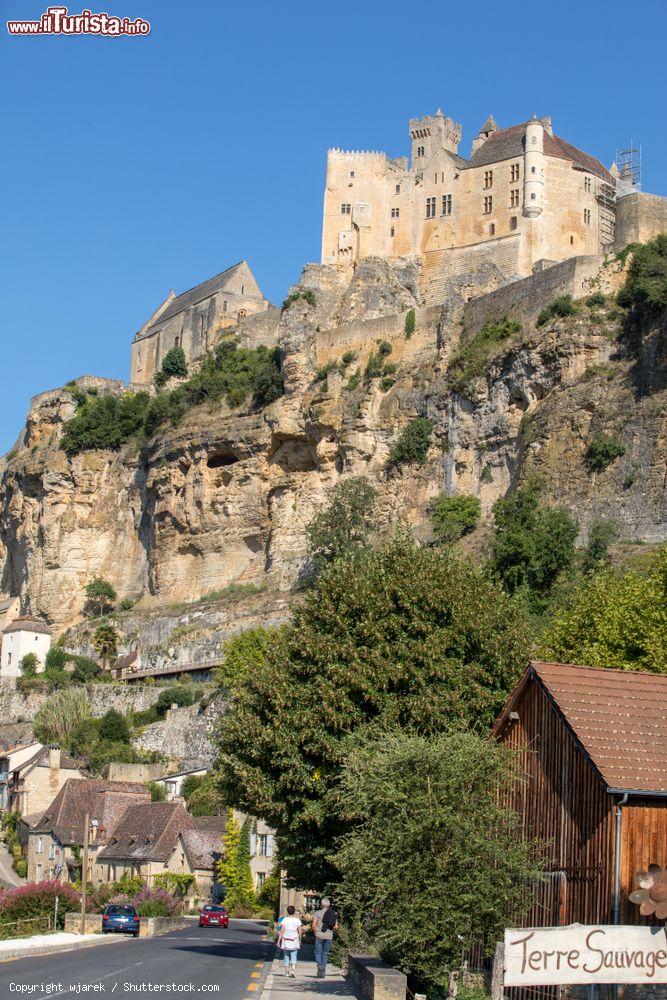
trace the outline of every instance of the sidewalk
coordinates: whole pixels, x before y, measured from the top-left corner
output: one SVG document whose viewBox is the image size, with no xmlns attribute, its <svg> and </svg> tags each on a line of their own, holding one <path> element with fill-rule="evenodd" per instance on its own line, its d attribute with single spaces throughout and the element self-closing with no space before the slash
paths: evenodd
<svg viewBox="0 0 667 1000">
<path fill-rule="evenodd" d="M 317 967 L 314 961 L 298 961 L 295 979 L 284 976 L 282 959 L 276 958 L 268 975 L 260 1000 L 325 1000 L 330 997 L 345 998 L 356 998 L 357 996 L 352 986 L 337 967 L 330 964 L 327 967 L 327 974 L 325 979 L 316 978 Z"/>
<path fill-rule="evenodd" d="M 0 940 L 0 962 L 26 957 L 45 955 L 86 947 L 100 945 L 106 945 L 122 939 L 125 935 L 79 934 L 63 932 L 58 932 L 50 934 L 35 935 L 31 937 Z"/>
</svg>

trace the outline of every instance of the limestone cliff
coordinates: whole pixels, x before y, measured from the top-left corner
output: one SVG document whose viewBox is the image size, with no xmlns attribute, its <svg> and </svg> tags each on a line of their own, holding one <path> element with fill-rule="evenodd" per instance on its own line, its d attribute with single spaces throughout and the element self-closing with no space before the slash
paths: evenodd
<svg viewBox="0 0 667 1000">
<path fill-rule="evenodd" d="M 584 530 L 596 516 L 614 517 L 627 539 L 657 541 L 666 538 L 665 330 L 652 330 L 633 340 L 622 335 L 618 310 L 607 304 L 593 309 L 583 304 L 575 315 L 536 326 L 535 315 L 554 295 L 556 269 L 526 289 L 506 285 L 492 266 L 449 283 L 440 306 L 421 306 L 419 264 L 410 260 L 397 264 L 368 258 L 347 274 L 326 266 L 307 266 L 297 290 L 312 289 L 315 305 L 301 296 L 274 318 L 264 332 L 279 344 L 286 395 L 265 409 L 200 406 L 144 444 L 129 443 L 118 452 L 90 451 L 68 459 L 58 442 L 76 404 L 67 388 L 36 397 L 17 448 L 3 462 L 0 502 L 4 594 L 19 594 L 28 610 L 44 615 L 59 631 L 80 619 L 84 586 L 94 574 L 110 579 L 121 597 L 140 598 L 142 607 L 188 601 L 233 583 L 260 584 L 266 595 L 289 591 L 298 579 L 306 556 L 304 528 L 340 476 L 367 475 L 378 487 L 380 517 L 385 526 L 403 519 L 422 536 L 429 535 L 428 504 L 442 491 L 479 494 L 486 517 L 494 501 L 534 468 L 543 473 L 547 495 L 573 512 Z M 493 348 L 484 371 L 453 380 L 451 360 L 479 331 L 477 303 L 511 300 L 515 287 L 522 330 Z M 433 438 L 426 463 L 389 471 L 386 458 L 400 431 L 417 415 L 433 420 Z M 595 432 L 613 433 L 626 451 L 603 472 L 590 474 L 583 459 L 587 444 Z M 391 344 L 392 377 L 364 379 L 365 365 L 382 340 Z M 580 296 L 597 287 L 612 289 L 619 272 L 605 273 L 598 262 L 580 287 Z M 406 311 L 416 309 L 416 329 L 409 338 L 405 333 Z M 121 391 L 117 383 L 98 391 Z"/>
</svg>

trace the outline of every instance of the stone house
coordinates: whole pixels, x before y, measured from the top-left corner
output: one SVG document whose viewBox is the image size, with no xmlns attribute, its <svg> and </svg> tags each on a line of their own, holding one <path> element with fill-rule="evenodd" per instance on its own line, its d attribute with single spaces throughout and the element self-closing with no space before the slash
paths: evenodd
<svg viewBox="0 0 667 1000">
<path fill-rule="evenodd" d="M 265 299 L 247 261 L 241 261 L 219 274 L 177 296 L 173 291 L 155 311 L 137 333 L 131 346 L 131 382 L 138 385 L 150 384 L 155 373 L 161 368 L 165 355 L 174 347 L 181 347 L 188 362 L 201 358 L 212 348 L 223 330 L 233 327 L 246 317 L 269 309 L 269 302 Z"/>
<path fill-rule="evenodd" d="M 186 778 L 191 777 L 203 777 L 208 773 L 209 767 L 200 767 L 183 770 L 164 775 L 158 779 L 157 783 L 164 786 L 166 794 L 167 800 L 171 800 L 181 795 L 181 789 Z"/>
<path fill-rule="evenodd" d="M 275 831 L 266 824 L 264 820 L 258 819 L 254 822 L 254 828 L 250 836 L 250 866 L 255 889 L 260 892 L 267 878 L 272 874 L 275 864 Z"/>
<path fill-rule="evenodd" d="M 210 899 L 212 895 L 211 889 L 215 880 L 214 867 L 221 854 L 223 844 L 222 842 L 226 826 L 226 816 L 204 816 L 202 817 L 193 817 L 194 828 L 183 833 L 183 840 L 188 861 L 196 880 L 197 890 L 196 895 L 202 901 Z"/>
<path fill-rule="evenodd" d="M 148 885 L 152 884 L 156 875 L 171 872 L 178 874 L 195 874 L 186 850 L 184 834 L 196 828 L 182 801 L 149 802 L 129 806 L 102 848 L 96 854 L 94 882 L 114 882 L 124 876 L 140 876 Z"/>
<path fill-rule="evenodd" d="M 43 749 L 43 745 L 37 741 L 11 746 L 0 753 L 0 810 L 7 810 L 9 806 L 9 788 L 14 779 L 14 772 L 34 757 L 37 752 Z"/>
<path fill-rule="evenodd" d="M 44 878 L 60 877 L 64 881 L 75 881 L 81 876 L 82 851 L 84 840 L 86 814 L 89 819 L 89 852 L 87 881 L 101 882 L 95 862 L 99 850 L 108 842 L 129 808 L 136 804 L 150 804 L 150 792 L 144 785 L 130 782 L 112 782 L 95 779 L 69 778 L 42 815 L 24 817 L 22 836 L 27 842 L 28 881 L 39 881 Z"/>
<path fill-rule="evenodd" d="M 22 616 L 15 619 L 3 629 L 2 638 L 2 648 L 0 654 L 0 680 L 14 682 L 21 676 L 20 664 L 23 657 L 30 653 L 36 654 L 38 662 L 37 671 L 44 670 L 44 661 L 51 645 L 51 630 L 42 620 L 32 617 Z"/>
<path fill-rule="evenodd" d="M 69 781 L 84 778 L 75 759 L 55 745 L 45 746 L 39 744 L 37 750 L 30 756 L 23 760 L 8 773 L 7 788 L 7 808 L 11 811 L 19 812 L 22 817 L 39 814 L 45 810 L 53 801 L 60 789 Z M 4 766 L 0 760 L 0 769 Z"/>
</svg>

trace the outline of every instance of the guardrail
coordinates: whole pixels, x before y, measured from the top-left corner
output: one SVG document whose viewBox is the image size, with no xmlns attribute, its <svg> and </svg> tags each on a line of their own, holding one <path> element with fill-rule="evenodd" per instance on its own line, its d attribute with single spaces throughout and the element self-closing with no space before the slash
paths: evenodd
<svg viewBox="0 0 667 1000">
<path fill-rule="evenodd" d="M 221 664 L 219 659 L 212 659 L 212 660 L 181 664 L 168 664 L 160 667 L 144 668 L 134 671 L 129 668 L 124 668 L 121 674 L 121 679 L 126 680 L 139 679 L 151 676 L 163 676 L 173 674 L 187 673 L 219 667 Z"/>
</svg>

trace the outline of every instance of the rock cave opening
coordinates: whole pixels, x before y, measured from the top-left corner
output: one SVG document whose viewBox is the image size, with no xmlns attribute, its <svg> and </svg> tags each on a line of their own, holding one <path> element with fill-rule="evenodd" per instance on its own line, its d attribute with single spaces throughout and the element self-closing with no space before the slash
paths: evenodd
<svg viewBox="0 0 667 1000">
<path fill-rule="evenodd" d="M 239 461 L 239 457 L 229 449 L 218 449 L 210 454 L 207 459 L 207 467 L 211 469 L 215 469 L 227 467 L 236 463 Z"/>
</svg>

